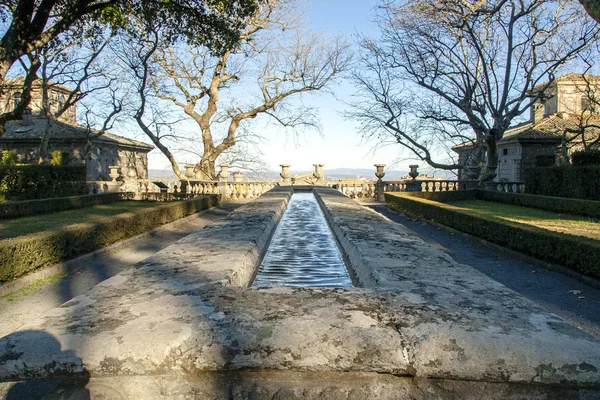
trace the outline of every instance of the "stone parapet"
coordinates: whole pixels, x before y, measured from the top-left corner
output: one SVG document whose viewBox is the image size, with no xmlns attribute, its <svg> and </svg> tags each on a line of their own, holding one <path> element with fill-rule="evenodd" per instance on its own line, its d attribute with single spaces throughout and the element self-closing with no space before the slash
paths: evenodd
<svg viewBox="0 0 600 400">
<path fill-rule="evenodd" d="M 107 280 L 0 341 L 0 377 L 1 381 L 81 377 L 93 393 L 130 398 L 302 398 L 453 398 L 535 398 L 578 399 L 581 387 L 596 393 L 600 387 L 600 341 L 580 331 L 470 267 L 456 263 L 448 255 L 407 234 L 402 228 L 330 188 L 314 189 L 349 261 L 359 287 L 347 289 L 302 288 L 248 289 L 272 233 L 294 188 L 281 186 L 237 209 L 226 221 L 197 232 L 168 247 L 136 266 Z"/>
<path fill-rule="evenodd" d="M 348 257 L 361 286 L 387 294 L 392 317 L 416 375 L 421 377 L 478 381 L 558 384 L 570 384 L 576 386 L 600 386 L 600 340 L 581 331 L 511 290 L 469 266 L 456 263 L 450 256 L 409 235 L 399 226 L 366 208 L 362 208 L 346 197 L 334 191 L 315 189 L 318 193 L 327 217 Z"/>
</svg>

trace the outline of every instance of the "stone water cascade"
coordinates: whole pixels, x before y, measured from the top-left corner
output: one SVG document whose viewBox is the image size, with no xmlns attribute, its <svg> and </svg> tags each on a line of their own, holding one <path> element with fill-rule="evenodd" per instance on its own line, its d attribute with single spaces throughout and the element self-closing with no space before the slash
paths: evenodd
<svg viewBox="0 0 600 400">
<path fill-rule="evenodd" d="M 356 287 L 345 288 L 283 287 L 256 289 L 248 287 L 296 186 L 277 187 L 234 211 L 226 220 L 189 235 L 129 269 L 114 276 L 0 340 L 0 382 L 61 379 L 74 396 L 60 395 L 69 400 L 84 398 L 127 399 L 318 399 L 511 400 L 532 399 L 565 400 L 599 399 L 600 393 L 600 341 L 467 265 L 457 263 L 449 255 L 415 237 L 402 228 L 330 187 L 311 188 L 348 262 Z"/>
<path fill-rule="evenodd" d="M 352 282 L 342 256 L 325 218 L 312 192 L 298 192 L 293 194 L 287 207 L 277 227 L 252 287 L 256 288 L 285 286 L 298 287 L 353 287 Z"/>
</svg>

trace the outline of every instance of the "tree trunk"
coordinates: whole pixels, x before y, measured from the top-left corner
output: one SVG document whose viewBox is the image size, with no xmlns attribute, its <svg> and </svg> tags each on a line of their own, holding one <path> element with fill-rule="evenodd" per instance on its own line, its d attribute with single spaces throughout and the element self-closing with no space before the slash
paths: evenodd
<svg viewBox="0 0 600 400">
<path fill-rule="evenodd" d="M 48 147 L 50 131 L 54 123 L 53 117 L 49 116 L 47 118 L 47 123 L 42 136 L 40 144 L 39 153 L 38 164 L 44 164 L 48 162 Z"/>
<path fill-rule="evenodd" d="M 194 170 L 196 179 L 203 180 L 216 180 L 216 174 L 215 163 L 216 157 L 207 157 L 203 156 L 201 160 L 195 165 Z"/>
<path fill-rule="evenodd" d="M 46 64 L 43 65 L 42 72 L 43 77 L 42 80 L 42 105 L 43 113 L 46 118 L 47 122 L 41 139 L 39 151 L 38 164 L 45 164 L 48 160 L 48 147 L 49 137 L 50 131 L 54 122 L 54 119 L 50 109 L 49 93 L 48 88 L 48 81 L 46 78 Z"/>
<path fill-rule="evenodd" d="M 481 180 L 484 182 L 491 181 L 495 178 L 497 173 L 498 159 L 497 140 L 495 134 L 487 134 L 485 138 L 485 142 L 487 157 L 487 161 L 484 173 L 481 176 Z"/>
</svg>

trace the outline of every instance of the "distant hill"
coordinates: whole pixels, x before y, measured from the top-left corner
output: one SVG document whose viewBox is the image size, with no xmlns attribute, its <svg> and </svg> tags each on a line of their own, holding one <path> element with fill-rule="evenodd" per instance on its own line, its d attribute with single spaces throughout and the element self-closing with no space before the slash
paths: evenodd
<svg viewBox="0 0 600 400">
<path fill-rule="evenodd" d="M 325 178 L 331 180 L 357 178 L 357 177 L 364 178 L 368 180 L 375 180 L 375 168 L 369 169 L 336 168 L 334 169 L 324 169 Z M 247 172 L 246 175 L 247 179 L 266 180 L 280 180 L 280 171 L 261 171 L 253 173 Z M 156 178 L 161 179 L 176 179 L 176 177 L 172 170 L 149 169 L 149 175 L 150 179 Z M 384 179 L 398 179 L 408 173 L 408 171 L 385 171 L 385 175 Z M 313 171 L 305 170 L 291 170 L 290 173 L 293 176 L 297 174 L 303 174 Z"/>
<path fill-rule="evenodd" d="M 177 177 L 173 171 L 169 169 L 170 170 L 164 169 L 149 169 L 148 171 L 148 175 L 150 179 L 156 178 L 169 179 L 176 179 Z"/>
</svg>

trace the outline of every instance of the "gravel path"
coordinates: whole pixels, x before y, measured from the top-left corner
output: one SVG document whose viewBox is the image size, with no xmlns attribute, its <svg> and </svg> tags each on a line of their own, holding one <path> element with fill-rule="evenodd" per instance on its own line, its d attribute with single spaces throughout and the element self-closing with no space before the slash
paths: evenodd
<svg viewBox="0 0 600 400">
<path fill-rule="evenodd" d="M 401 225 L 410 232 L 435 247 L 444 250 L 458 262 L 469 265 L 563 318 L 575 326 L 599 338 L 600 336 L 600 285 L 591 286 L 561 273 L 544 268 L 545 263 L 486 242 L 476 238 L 424 220 L 411 218 L 389 209 L 384 205 L 367 205 L 368 207 Z"/>
</svg>

